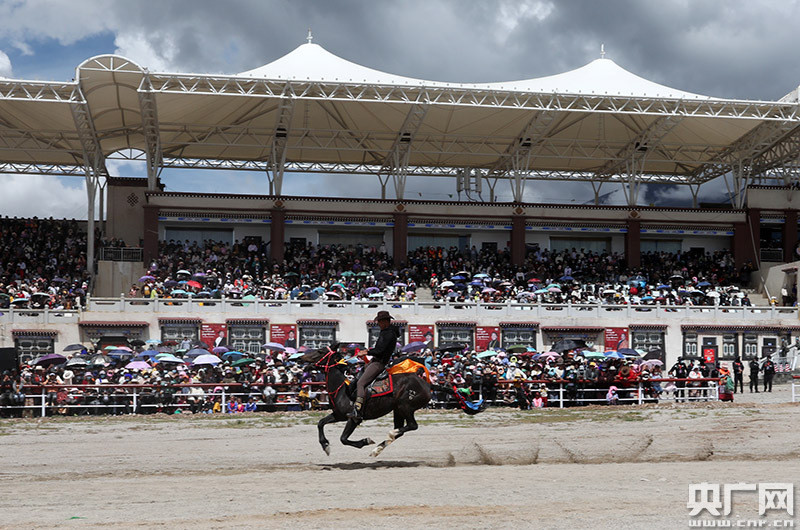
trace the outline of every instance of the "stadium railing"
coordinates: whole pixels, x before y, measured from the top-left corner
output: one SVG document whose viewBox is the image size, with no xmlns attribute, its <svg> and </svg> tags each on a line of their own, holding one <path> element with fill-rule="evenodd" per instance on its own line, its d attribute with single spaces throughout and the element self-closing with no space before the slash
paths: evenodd
<svg viewBox="0 0 800 530">
<path fill-rule="evenodd" d="M 276 390 L 271 399 L 263 399 L 264 394 L 261 387 L 249 389 L 240 383 L 200 383 L 165 385 L 158 384 L 42 385 L 24 387 L 25 404 L 0 406 L 0 411 L 29 411 L 42 417 L 55 413 L 62 414 L 73 412 L 88 414 L 122 414 L 159 412 L 173 412 L 177 409 L 188 410 L 194 409 L 206 410 L 205 402 L 219 400 L 224 413 L 229 399 L 238 398 L 244 403 L 254 396 L 258 396 L 257 410 L 270 412 L 327 408 L 328 398 L 324 382 L 276 383 L 269 386 Z M 667 400 L 677 402 L 711 401 L 719 399 L 719 379 L 712 378 L 694 379 L 659 379 L 615 381 L 610 384 L 618 386 L 619 404 L 638 404 Z M 499 397 L 488 405 L 516 406 L 516 385 L 525 385 L 530 400 L 538 390 L 531 385 L 547 385 L 547 408 L 561 408 L 605 403 L 608 386 L 600 387 L 590 381 L 543 380 L 499 380 L 498 385 Z M 673 392 L 671 398 L 663 391 L 657 396 L 649 391 L 653 384 L 664 384 L 669 382 L 686 383 L 683 395 Z M 455 400 L 435 392 L 430 405 L 434 408 L 442 408 L 455 405 Z M 182 393 L 190 389 L 201 389 L 202 393 Z M 300 396 L 300 386 L 307 388 L 307 395 Z M 482 396 L 474 395 L 466 398 L 475 401 Z M 203 403 L 190 403 L 191 398 Z M 569 389 L 575 384 L 574 392 Z"/>
<path fill-rule="evenodd" d="M 792 399 L 792 403 L 797 402 L 800 398 L 800 375 L 793 375 L 791 383 Z"/>
<path fill-rule="evenodd" d="M 113 261 L 136 262 L 143 262 L 143 249 L 139 247 L 123 247 L 119 248 L 111 247 L 106 248 L 101 248 L 99 254 L 99 261 Z"/>
<path fill-rule="evenodd" d="M 698 316 L 735 321 L 746 319 L 798 318 L 798 307 L 760 306 L 675 306 L 653 305 L 563 304 L 521 303 L 514 301 L 487 303 L 465 302 L 418 302 L 362 300 L 337 301 L 331 300 L 274 300 L 262 299 L 246 300 L 229 298 L 219 299 L 184 298 L 88 298 L 87 311 L 104 311 L 154 313 L 188 313 L 219 312 L 260 315 L 275 312 L 277 307 L 289 312 L 339 313 L 343 310 L 371 312 L 377 308 L 398 309 L 415 314 L 424 315 L 429 313 L 440 319 L 487 315 L 510 317 L 541 318 L 552 317 L 565 318 L 640 317 L 677 320 L 685 320 Z"/>
</svg>

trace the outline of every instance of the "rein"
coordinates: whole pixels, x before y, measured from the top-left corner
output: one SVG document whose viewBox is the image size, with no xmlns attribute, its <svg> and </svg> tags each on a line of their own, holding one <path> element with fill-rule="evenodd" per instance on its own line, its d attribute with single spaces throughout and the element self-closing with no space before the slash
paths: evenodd
<svg viewBox="0 0 800 530">
<path fill-rule="evenodd" d="M 338 361 L 332 361 L 333 356 L 336 352 L 326 345 L 328 351 L 321 359 L 314 363 L 314 366 L 323 369 L 327 380 L 327 376 L 330 369 L 338 363 Z M 345 386 L 347 379 L 345 379 L 332 393 L 328 393 L 334 401 L 339 391 Z"/>
</svg>

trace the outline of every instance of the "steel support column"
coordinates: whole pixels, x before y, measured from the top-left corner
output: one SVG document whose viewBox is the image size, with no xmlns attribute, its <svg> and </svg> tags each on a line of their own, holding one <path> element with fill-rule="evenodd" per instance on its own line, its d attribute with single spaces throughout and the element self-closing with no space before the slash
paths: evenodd
<svg viewBox="0 0 800 530">
<path fill-rule="evenodd" d="M 627 266 L 630 268 L 638 268 L 641 264 L 641 222 L 637 219 L 627 219 L 627 231 L 625 237 L 625 251 Z"/>
<path fill-rule="evenodd" d="M 142 129 L 145 142 L 146 166 L 148 182 L 148 190 L 153 191 L 157 189 L 158 181 L 162 168 L 162 156 L 157 108 L 149 74 L 145 73 L 138 92 L 142 124 Z"/>
<path fill-rule="evenodd" d="M 267 175 L 269 184 L 269 195 L 282 196 L 282 185 L 285 169 L 288 138 L 295 106 L 295 98 L 284 95 L 281 99 L 279 104 L 277 117 L 272 137 L 272 144 L 271 148 Z"/>
<path fill-rule="evenodd" d="M 413 103 L 410 108 L 387 156 L 384 160 L 379 174 L 379 180 L 382 186 L 382 198 L 385 198 L 385 182 L 381 179 L 380 175 L 391 175 L 394 183 L 396 199 L 402 201 L 404 198 L 405 188 L 411 151 L 412 143 L 424 120 L 429 108 L 427 104 Z"/>
<path fill-rule="evenodd" d="M 522 215 L 516 215 L 512 218 L 511 241 L 511 256 L 512 264 L 516 266 L 520 266 L 524 263 L 526 246 L 525 237 L 526 218 Z"/>
</svg>

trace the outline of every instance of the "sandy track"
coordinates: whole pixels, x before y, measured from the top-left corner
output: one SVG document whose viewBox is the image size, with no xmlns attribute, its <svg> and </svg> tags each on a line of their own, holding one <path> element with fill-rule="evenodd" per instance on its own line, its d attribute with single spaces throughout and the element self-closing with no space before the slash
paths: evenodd
<svg viewBox="0 0 800 530">
<path fill-rule="evenodd" d="M 0 523 L 10 528 L 57 527 L 176 527 L 180 528 L 279 527 L 415 527 L 624 528 L 687 528 L 687 487 L 692 482 L 790 482 L 800 475 L 800 405 L 773 403 L 703 404 L 531 411 L 491 411 L 474 418 L 451 412 L 421 413 L 421 429 L 398 440 L 375 461 L 367 453 L 338 444 L 339 425 L 328 426 L 333 452 L 328 458 L 316 444 L 316 414 L 256 415 L 233 417 L 148 417 L 3 420 L 0 424 Z M 383 439 L 391 424 L 379 420 L 358 429 L 357 435 Z"/>
</svg>

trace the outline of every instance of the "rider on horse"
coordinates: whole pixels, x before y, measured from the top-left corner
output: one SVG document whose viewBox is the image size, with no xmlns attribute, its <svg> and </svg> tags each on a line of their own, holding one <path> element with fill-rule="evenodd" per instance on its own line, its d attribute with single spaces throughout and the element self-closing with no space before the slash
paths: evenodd
<svg viewBox="0 0 800 530">
<path fill-rule="evenodd" d="M 381 331 L 374 347 L 365 354 L 372 356 L 371 361 L 367 364 L 357 382 L 357 398 L 351 411 L 347 416 L 359 423 L 363 418 L 363 407 L 366 394 L 366 389 L 384 370 L 396 348 L 399 335 L 396 327 L 391 325 L 392 316 L 386 311 L 379 311 L 375 319 Z"/>
</svg>

